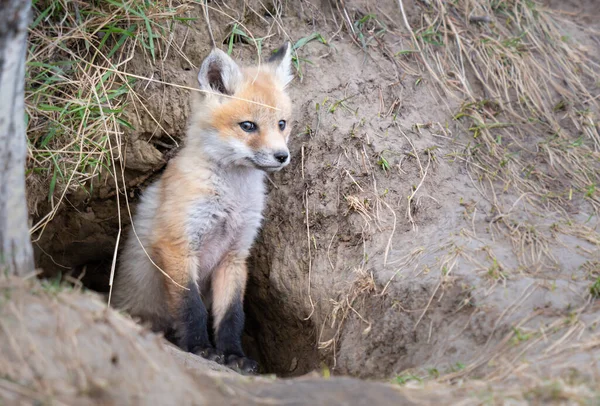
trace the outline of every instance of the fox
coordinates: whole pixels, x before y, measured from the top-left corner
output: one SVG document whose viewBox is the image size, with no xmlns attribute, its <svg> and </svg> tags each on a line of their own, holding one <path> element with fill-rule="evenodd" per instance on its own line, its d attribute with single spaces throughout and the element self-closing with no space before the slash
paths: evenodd
<svg viewBox="0 0 600 406">
<path fill-rule="evenodd" d="M 290 163 L 289 141 L 292 105 L 287 89 L 293 78 L 290 42 L 286 42 L 264 63 L 248 67 L 239 66 L 228 54 L 215 47 L 202 63 L 198 75 L 200 91 L 193 104 L 184 143 L 177 155 L 170 160 L 161 176 L 142 193 L 132 225 L 122 250 L 113 288 L 113 306 L 148 324 L 153 331 L 163 332 L 165 337 L 184 350 L 218 362 L 243 373 L 258 374 L 258 362 L 245 356 L 241 343 L 245 319 L 243 303 L 248 276 L 247 259 L 262 224 L 266 197 L 265 178 L 267 173 L 280 171 Z"/>
</svg>

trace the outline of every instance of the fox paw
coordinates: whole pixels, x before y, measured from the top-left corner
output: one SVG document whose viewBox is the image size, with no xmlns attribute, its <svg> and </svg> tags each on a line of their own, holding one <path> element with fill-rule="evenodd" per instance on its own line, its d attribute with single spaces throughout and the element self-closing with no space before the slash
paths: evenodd
<svg viewBox="0 0 600 406">
<path fill-rule="evenodd" d="M 195 351 L 196 354 L 208 360 L 210 360 L 218 363 L 219 364 L 224 364 L 225 360 L 224 354 L 214 348 L 210 347 L 206 347 L 206 348 L 199 349 Z"/>
<path fill-rule="evenodd" d="M 232 354 L 227 356 L 225 360 L 225 365 L 232 369 L 236 370 L 236 371 L 246 375 L 254 375 L 258 374 L 259 366 L 257 362 L 249 358 L 245 357 L 241 357 L 237 355 Z"/>
</svg>

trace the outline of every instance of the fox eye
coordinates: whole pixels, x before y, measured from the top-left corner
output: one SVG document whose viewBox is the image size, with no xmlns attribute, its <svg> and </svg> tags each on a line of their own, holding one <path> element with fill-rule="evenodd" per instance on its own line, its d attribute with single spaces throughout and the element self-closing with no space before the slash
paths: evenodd
<svg viewBox="0 0 600 406">
<path fill-rule="evenodd" d="M 280 120 L 278 123 L 279 127 L 281 131 L 285 130 L 286 126 L 286 121 L 284 120 Z"/>
<path fill-rule="evenodd" d="M 249 133 L 254 132 L 257 130 L 257 126 L 256 123 L 249 121 L 246 121 L 239 123 L 240 128 L 244 131 Z"/>
</svg>

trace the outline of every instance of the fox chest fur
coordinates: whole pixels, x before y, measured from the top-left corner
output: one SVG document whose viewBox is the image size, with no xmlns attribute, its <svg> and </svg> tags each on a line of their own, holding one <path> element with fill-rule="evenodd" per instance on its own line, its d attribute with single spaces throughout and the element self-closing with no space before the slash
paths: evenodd
<svg viewBox="0 0 600 406">
<path fill-rule="evenodd" d="M 212 173 L 208 182 L 213 193 L 199 197 L 191 203 L 186 217 L 185 232 L 189 239 L 190 249 L 198 259 L 197 275 L 190 275 L 199 282 L 203 281 L 219 263 L 227 252 L 235 252 L 246 255 L 253 243 L 262 222 L 262 212 L 265 204 L 264 173 L 248 168 L 236 168 L 236 169 Z"/>
</svg>

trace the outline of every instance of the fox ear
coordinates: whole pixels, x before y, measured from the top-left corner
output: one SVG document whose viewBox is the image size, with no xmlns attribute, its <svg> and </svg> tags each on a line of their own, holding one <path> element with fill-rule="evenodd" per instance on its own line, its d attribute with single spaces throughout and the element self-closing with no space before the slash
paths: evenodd
<svg viewBox="0 0 600 406">
<path fill-rule="evenodd" d="M 286 86 L 293 80 L 294 76 L 291 69 L 292 67 L 291 46 L 290 42 L 285 42 L 270 58 L 268 62 L 275 66 L 275 72 L 276 76 L 283 86 L 284 87 Z"/>
<path fill-rule="evenodd" d="M 241 82 L 242 76 L 240 69 L 233 59 L 224 52 L 215 48 L 210 53 L 203 62 L 198 75 L 198 79 L 201 89 L 220 93 L 228 95 L 233 95 Z"/>
</svg>

